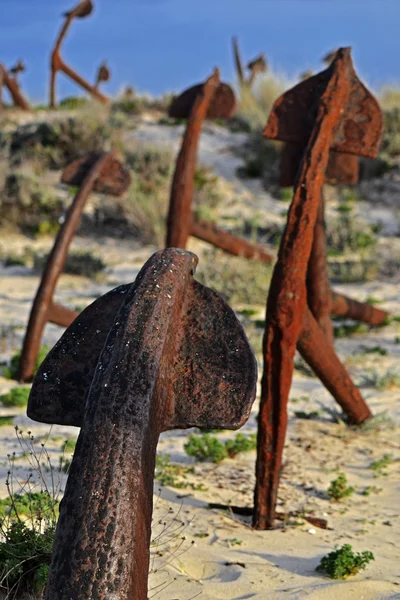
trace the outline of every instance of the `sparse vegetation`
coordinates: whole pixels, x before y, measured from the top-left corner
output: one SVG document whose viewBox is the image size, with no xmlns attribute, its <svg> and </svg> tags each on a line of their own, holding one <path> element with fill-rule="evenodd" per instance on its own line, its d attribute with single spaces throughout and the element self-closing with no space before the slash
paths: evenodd
<svg viewBox="0 0 400 600">
<path fill-rule="evenodd" d="M 317 571 L 323 572 L 332 579 L 345 579 L 350 576 L 355 575 L 361 570 L 364 570 L 370 561 L 375 560 L 373 553 L 369 551 L 364 551 L 361 553 L 354 553 L 351 544 L 345 544 L 340 548 L 336 547 L 335 551 L 331 552 L 327 556 L 323 557 L 317 568 Z"/>
<path fill-rule="evenodd" d="M 344 473 L 340 473 L 336 479 L 331 482 L 327 490 L 328 495 L 332 500 L 338 501 L 348 497 L 354 493 L 355 489 L 354 487 L 348 485 L 347 477 Z"/>
<path fill-rule="evenodd" d="M 95 255 L 93 251 L 87 250 L 89 251 L 71 251 L 68 255 L 66 263 L 63 272 L 67 274 L 76 275 L 95 280 L 99 279 L 99 276 L 106 270 L 107 266 L 104 262 L 101 257 Z M 43 270 L 47 260 L 47 255 L 37 254 L 34 257 L 34 269 L 39 272 Z"/>
<path fill-rule="evenodd" d="M 372 462 L 369 467 L 374 473 L 374 477 L 383 476 L 387 476 L 388 474 L 387 467 L 393 462 L 393 458 L 391 454 L 386 454 L 380 459 Z"/>
<path fill-rule="evenodd" d="M 3 377 L 10 379 L 17 379 L 18 377 L 20 360 L 21 356 L 21 348 L 11 357 L 10 366 L 3 368 Z M 34 376 L 44 359 L 47 355 L 51 348 L 47 345 L 42 345 L 39 351 L 38 356 L 35 363 L 34 372 Z"/>
<path fill-rule="evenodd" d="M 181 465 L 171 462 L 168 454 L 157 454 L 156 459 L 155 479 L 162 485 L 172 487 L 178 489 L 185 489 L 189 488 L 196 491 L 206 491 L 207 489 L 202 483 L 196 484 L 187 480 L 187 475 L 193 475 L 195 472 L 194 468 Z"/>
<path fill-rule="evenodd" d="M 31 388 L 26 386 L 12 388 L 9 392 L 0 396 L 0 401 L 4 406 L 9 407 L 26 407 Z"/>
<path fill-rule="evenodd" d="M 220 250 L 212 248 L 203 253 L 203 257 L 196 271 L 196 278 L 202 283 L 218 292 L 233 306 L 243 304 L 264 306 L 267 295 L 273 268 L 256 260 L 249 260 L 245 258 L 232 256 Z"/>
<path fill-rule="evenodd" d="M 368 373 L 363 374 L 361 378 L 361 385 L 365 387 L 373 387 L 380 391 L 388 390 L 400 387 L 400 373 L 398 369 L 394 368 L 390 368 L 385 371 L 381 372 L 375 369 L 368 370 Z"/>
<path fill-rule="evenodd" d="M 190 435 L 188 441 L 184 446 L 185 451 L 188 455 L 193 457 L 200 461 L 210 460 L 212 462 L 218 463 L 228 457 L 231 458 L 242 452 L 247 452 L 256 449 L 257 441 L 255 434 L 245 435 L 240 433 L 236 435 L 234 439 L 228 440 L 223 444 L 218 438 L 207 433 L 201 435 Z"/>
</svg>

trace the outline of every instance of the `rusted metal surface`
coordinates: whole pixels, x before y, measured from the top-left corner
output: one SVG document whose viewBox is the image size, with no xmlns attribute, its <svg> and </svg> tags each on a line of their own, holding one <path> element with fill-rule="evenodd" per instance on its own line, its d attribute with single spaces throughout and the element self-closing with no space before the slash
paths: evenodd
<svg viewBox="0 0 400 600">
<path fill-rule="evenodd" d="M 119 161 L 116 157 L 110 156 L 108 160 L 101 170 L 93 185 L 93 190 L 99 193 L 108 194 L 115 196 L 120 196 L 128 190 L 131 183 L 131 177 L 129 171 L 124 164 Z M 80 186 L 92 168 L 99 159 L 100 154 L 91 154 L 70 163 L 64 170 L 61 177 L 61 182 L 68 185 L 76 186 Z"/>
<path fill-rule="evenodd" d="M 303 321 L 302 331 L 298 343 L 298 349 L 300 353 L 335 399 L 340 405 L 352 424 L 359 424 L 372 416 L 371 412 L 363 398 L 334 351 L 333 346 L 327 343 L 327 338 L 310 311 L 306 310 Z"/>
<path fill-rule="evenodd" d="M 30 106 L 28 102 L 23 95 L 21 91 L 18 83 L 16 78 L 11 76 L 10 75 L 2 64 L 0 64 L 0 88 L 5 87 L 7 88 L 12 98 L 14 105 L 17 106 L 23 110 L 30 111 Z M 1 90 L 0 93 L 0 107 L 2 106 L 1 95 Z"/>
<path fill-rule="evenodd" d="M 350 185 L 358 182 L 359 174 L 359 158 L 352 154 L 335 152 L 331 151 L 329 157 L 328 164 L 325 176 L 325 181 L 332 184 L 345 184 Z M 280 159 L 280 179 L 279 183 L 281 187 L 290 187 L 294 186 L 297 173 L 304 153 L 304 149 L 301 145 L 290 143 L 285 143 L 282 149 Z"/>
<path fill-rule="evenodd" d="M 235 66 L 238 79 L 239 87 L 246 87 L 251 89 L 257 74 L 260 73 L 266 72 L 268 68 L 268 64 L 264 54 L 262 53 L 253 60 L 248 62 L 247 67 L 249 74 L 246 78 L 240 53 L 238 41 L 237 37 L 232 37 L 232 44 Z"/>
<path fill-rule="evenodd" d="M 367 303 L 357 301 L 346 296 L 332 291 L 332 311 L 336 316 L 340 316 L 344 318 L 348 318 L 368 324 L 372 326 L 378 326 L 384 324 L 386 320 L 390 317 L 390 313 Z"/>
<path fill-rule="evenodd" d="M 169 429 L 196 426 L 202 428 L 240 428 L 248 418 L 255 395 L 257 372 L 256 362 L 244 332 L 233 311 L 216 293 L 194 281 L 192 277 L 198 258 L 182 250 L 168 249 L 153 255 L 140 272 L 135 283 L 119 288 L 99 299 L 81 314 L 44 361 L 35 379 L 28 405 L 28 416 L 47 422 L 73 422 L 82 426 L 72 463 L 58 522 L 46 595 L 47 600 L 93 599 L 146 600 L 155 459 L 159 433 Z"/>
<path fill-rule="evenodd" d="M 56 286 L 67 259 L 70 244 L 78 226 L 83 209 L 89 195 L 93 188 L 95 183 L 104 173 L 107 178 L 106 183 L 109 194 L 113 180 L 110 176 L 110 167 L 115 159 L 112 153 L 104 153 L 94 162 L 82 181 L 81 186 L 68 211 L 65 219 L 59 231 L 43 272 L 40 284 L 33 303 L 24 340 L 20 363 L 19 381 L 28 381 L 32 379 L 35 362 L 41 344 L 41 340 L 44 328 L 48 321 L 64 326 L 69 325 L 68 319 L 73 319 L 77 313 L 54 304 L 53 299 Z"/>
<path fill-rule="evenodd" d="M 259 245 L 253 244 L 243 239 L 233 235 L 216 226 L 215 224 L 198 219 L 193 219 L 190 231 L 191 235 L 227 252 L 233 255 L 240 256 L 250 259 L 256 259 L 269 265 L 274 259 L 273 255 L 269 253 Z"/>
<path fill-rule="evenodd" d="M 111 77 L 111 73 L 106 62 L 104 61 L 100 66 L 97 73 L 96 77 L 95 88 L 98 89 L 100 84 L 103 82 L 107 82 L 109 81 Z"/>
<path fill-rule="evenodd" d="M 300 83 L 281 96 L 275 103 L 264 134 L 269 138 L 296 144 L 305 148 L 311 137 L 319 105 L 318 100 L 328 87 L 328 83 L 332 74 L 334 62 L 326 70 Z M 342 118 L 332 137 L 330 149 L 334 151 L 348 153 L 373 158 L 377 153 L 383 129 L 382 115 L 378 103 L 372 95 L 359 80 L 356 75 L 353 66 L 349 63 L 346 75 L 354 83 L 354 92 L 348 96 Z"/>
<path fill-rule="evenodd" d="M 325 335 L 328 342 L 333 346 L 334 342 L 333 327 L 331 319 L 332 307 L 331 287 L 329 280 L 327 258 L 325 214 L 323 193 L 321 190 L 321 195 L 319 203 L 317 216 L 315 224 L 313 242 L 307 270 L 307 297 L 308 305 L 312 313 Z"/>
<path fill-rule="evenodd" d="M 209 79 L 197 90 L 195 99 L 191 98 L 190 112 L 186 129 L 179 154 L 177 158 L 174 176 L 171 187 L 169 211 L 167 221 L 167 228 L 166 247 L 185 248 L 190 234 L 192 219 L 192 211 L 191 207 L 194 189 L 194 178 L 197 161 L 198 144 L 203 123 L 207 116 L 214 95 L 220 84 L 220 75 L 217 68 Z"/>
<path fill-rule="evenodd" d="M 93 86 L 67 65 L 63 60 L 60 53 L 62 43 L 66 36 L 70 28 L 71 24 L 75 18 L 84 18 L 88 16 L 92 13 L 94 6 L 92 0 L 83 0 L 73 9 L 63 14 L 65 21 L 62 27 L 52 52 L 51 59 L 50 93 L 49 108 L 55 108 L 56 104 L 56 77 L 59 70 L 88 92 L 96 99 L 105 104 L 109 103 L 109 99 L 104 95 L 94 86 Z"/>
<path fill-rule="evenodd" d="M 207 80 L 203 86 L 195 86 L 178 98 L 176 106 L 180 109 L 174 114 L 183 117 L 189 117 L 181 148 L 177 160 L 171 189 L 169 210 L 167 224 L 166 247 L 173 247 L 186 248 L 188 237 L 192 235 L 232 254 L 249 258 L 255 258 L 268 263 L 272 262 L 273 256 L 260 246 L 252 244 L 219 228 L 213 224 L 194 218 L 192 210 L 192 202 L 194 191 L 194 178 L 197 160 L 198 145 L 202 126 L 205 119 L 209 117 L 210 111 L 214 117 L 225 118 L 231 114 L 231 110 L 226 110 L 226 103 L 215 99 L 221 89 L 221 85 L 219 81 L 219 71 L 216 69 L 211 77 Z M 181 97 L 186 99 L 180 103 Z"/>
<path fill-rule="evenodd" d="M 231 87 L 218 79 L 218 83 L 213 91 L 212 98 L 208 104 L 207 111 L 204 117 L 206 119 L 223 119 L 233 117 L 236 107 L 236 102 L 234 93 Z M 195 104 L 201 95 L 206 93 L 205 84 L 200 84 L 190 88 L 173 100 L 169 109 L 169 116 L 173 118 L 188 119 L 193 112 Z"/>
<path fill-rule="evenodd" d="M 325 71 L 299 84 L 276 101 L 264 132 L 265 136 L 288 142 L 299 143 L 306 147 L 296 182 L 293 199 L 288 215 L 287 225 L 282 238 L 278 258 L 273 274 L 267 303 L 266 322 L 263 346 L 264 367 L 259 418 L 256 475 L 254 527 L 264 529 L 273 527 L 282 456 L 287 424 L 287 404 L 293 372 L 293 358 L 302 332 L 304 319 L 307 312 L 306 276 L 314 238 L 314 232 L 325 173 L 328 164 L 330 147 L 339 151 L 370 155 L 377 151 L 382 124 L 379 108 L 375 100 L 357 78 L 352 65 L 349 49 L 340 49 L 330 67 Z M 369 416 L 349 397 L 353 419 L 358 422 Z M 326 347 L 330 346 L 321 331 Z M 320 353 L 326 349 L 319 347 Z"/>
</svg>

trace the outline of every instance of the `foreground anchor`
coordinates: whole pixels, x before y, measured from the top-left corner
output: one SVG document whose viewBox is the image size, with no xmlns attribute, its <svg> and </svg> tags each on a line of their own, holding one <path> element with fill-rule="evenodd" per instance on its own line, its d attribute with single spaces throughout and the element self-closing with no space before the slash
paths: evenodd
<svg viewBox="0 0 400 600">
<path fill-rule="evenodd" d="M 61 45 L 69 29 L 72 22 L 75 18 L 84 18 L 90 15 L 93 10 L 93 4 L 92 0 L 83 0 L 73 9 L 63 14 L 65 18 L 65 22 L 56 41 L 51 57 L 50 103 L 49 104 L 50 108 L 55 108 L 56 104 L 56 76 L 59 70 L 92 95 L 96 99 L 105 104 L 109 103 L 109 99 L 100 92 L 97 85 L 92 86 L 84 79 L 67 65 L 62 59 L 60 55 L 60 51 Z"/>
<path fill-rule="evenodd" d="M 202 85 L 194 86 L 175 99 L 170 108 L 169 113 L 171 117 L 188 119 L 187 125 L 182 144 L 176 163 L 175 171 L 171 187 L 170 203 L 167 224 L 166 247 L 173 247 L 186 248 L 187 242 L 190 235 L 209 243 L 231 254 L 251 258 L 255 258 L 267 263 L 271 263 L 274 257 L 261 247 L 229 233 L 211 223 L 194 217 L 192 211 L 192 202 L 194 190 L 194 178 L 196 167 L 198 145 L 202 126 L 205 119 L 228 118 L 233 115 L 235 108 L 235 99 L 232 89 L 226 84 L 220 82 L 220 70 L 216 69 L 211 77 Z"/>
<path fill-rule="evenodd" d="M 72 463 L 58 522 L 46 595 L 47 600 L 93 599 L 100 600 L 146 600 L 155 459 L 159 433 L 174 428 L 240 428 L 248 418 L 255 395 L 257 372 L 255 359 L 243 330 L 234 313 L 218 294 L 196 282 L 192 277 L 197 261 L 197 256 L 181 250 L 167 249 L 152 256 L 139 273 L 135 283 L 117 288 L 99 299 L 81 313 L 43 362 L 34 382 L 29 401 L 28 416 L 41 422 L 80 426 L 81 430 Z"/>
<path fill-rule="evenodd" d="M 90 155 L 72 162 L 65 169 L 62 176 L 61 182 L 80 187 L 67 213 L 64 221 L 57 235 L 52 249 L 47 260 L 32 307 L 22 349 L 19 371 L 19 380 L 23 382 L 31 380 L 33 376 L 35 362 L 40 348 L 43 331 L 47 321 L 65 327 L 69 326 L 78 313 L 55 303 L 53 299 L 57 283 L 67 260 L 69 247 L 80 221 L 81 215 L 88 197 L 92 190 L 118 196 L 122 194 L 130 185 L 130 177 L 129 173 L 111 152 L 98 155 Z"/>
<path fill-rule="evenodd" d="M 371 412 L 334 352 L 333 348 L 308 308 L 306 282 L 307 270 L 312 248 L 319 203 L 330 149 L 371 157 L 376 155 L 382 131 L 382 116 L 377 102 L 357 78 L 352 65 L 349 49 L 339 49 L 330 68 L 299 84 L 276 101 L 264 132 L 265 136 L 289 142 L 299 140 L 306 149 L 296 180 L 294 194 L 273 274 L 267 303 L 266 324 L 263 346 L 264 364 L 258 432 L 255 499 L 253 523 L 257 529 L 271 528 L 274 523 L 276 501 L 287 422 L 287 405 L 293 371 L 293 359 L 297 347 L 307 361 L 345 411 L 352 423 L 358 424 L 371 417 Z"/>
</svg>

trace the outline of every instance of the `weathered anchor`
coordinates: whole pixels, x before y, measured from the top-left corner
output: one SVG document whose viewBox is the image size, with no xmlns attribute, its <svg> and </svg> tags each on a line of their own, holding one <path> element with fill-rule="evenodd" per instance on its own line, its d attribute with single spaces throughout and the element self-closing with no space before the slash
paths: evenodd
<svg viewBox="0 0 400 600">
<path fill-rule="evenodd" d="M 257 372 L 256 362 L 244 332 L 234 313 L 218 294 L 196 282 L 192 276 L 197 264 L 197 256 L 179 249 L 167 249 L 154 254 L 144 266 L 133 284 L 121 286 L 98 299 L 78 316 L 43 362 L 34 381 L 28 405 L 28 415 L 37 421 L 81 427 L 60 512 L 46 594 L 46 600 L 146 600 L 156 447 L 160 433 L 169 429 L 194 427 L 238 429 L 247 421 L 255 395 Z"/>
</svg>

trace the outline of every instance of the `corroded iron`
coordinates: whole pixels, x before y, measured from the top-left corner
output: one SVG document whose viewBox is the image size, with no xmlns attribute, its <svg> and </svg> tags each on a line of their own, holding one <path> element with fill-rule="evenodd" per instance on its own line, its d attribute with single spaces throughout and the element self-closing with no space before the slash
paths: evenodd
<svg viewBox="0 0 400 600">
<path fill-rule="evenodd" d="M 344 409 L 352 423 L 361 423 L 371 415 L 368 407 L 343 369 L 339 375 L 337 356 L 331 369 L 334 351 L 312 316 L 307 304 L 306 276 L 312 248 L 320 198 L 330 149 L 373 157 L 377 152 L 382 130 L 382 117 L 376 101 L 357 78 L 352 65 L 349 49 L 340 49 L 327 70 L 302 82 L 276 100 L 264 132 L 264 136 L 288 142 L 301 143 L 306 147 L 296 180 L 293 198 L 272 278 L 267 302 L 266 323 L 263 346 L 264 364 L 258 431 L 255 500 L 253 523 L 257 529 L 273 528 L 282 455 L 287 425 L 287 405 L 293 371 L 293 359 L 297 346 L 307 353 L 311 347 L 314 353 L 331 355 L 330 363 L 322 364 L 324 383 Z"/>
<path fill-rule="evenodd" d="M 97 90 L 102 82 L 107 82 L 109 81 L 111 77 L 111 73 L 106 62 L 104 61 L 100 66 L 97 73 L 96 78 L 95 87 Z"/>
<path fill-rule="evenodd" d="M 116 162 L 113 153 L 103 153 L 94 160 L 90 157 L 89 165 L 83 161 L 76 161 L 66 169 L 71 181 L 75 181 L 80 187 L 67 213 L 64 221 L 57 235 L 43 272 L 40 284 L 33 303 L 24 340 L 20 363 L 19 381 L 28 381 L 32 379 L 36 359 L 40 348 L 43 331 L 47 321 L 66 327 L 76 318 L 77 313 L 54 303 L 53 298 L 57 283 L 67 259 L 69 246 L 79 224 L 82 212 L 90 192 L 95 188 L 99 190 L 106 190 L 110 194 L 120 195 L 129 185 L 130 180 L 126 178 L 126 174 L 120 164 L 116 170 L 116 177 L 113 172 Z M 122 182 L 117 176 L 124 172 L 124 178 Z M 69 178 L 63 177 L 64 182 Z M 76 179 L 72 178 L 75 173 Z"/>
<path fill-rule="evenodd" d="M 217 69 L 214 74 L 218 71 L 218 83 L 212 91 L 212 97 L 208 104 L 207 111 L 204 118 L 211 119 L 226 119 L 232 117 L 235 111 L 236 105 L 236 100 L 232 88 L 228 85 L 219 81 L 219 72 Z M 202 94 L 206 95 L 207 88 L 207 84 L 200 84 L 190 88 L 174 99 L 171 104 L 168 113 L 171 118 L 188 119 L 194 108 L 196 101 Z M 208 88 L 212 85 L 209 83 Z"/>
<path fill-rule="evenodd" d="M 50 108 L 55 108 L 56 104 L 56 77 L 59 70 L 88 92 L 96 99 L 105 104 L 109 103 L 109 99 L 105 96 L 94 86 L 93 86 L 67 65 L 63 60 L 60 53 L 62 43 L 69 30 L 71 24 L 75 18 L 84 18 L 88 16 L 92 13 L 94 6 L 92 0 L 83 0 L 73 9 L 63 14 L 65 21 L 62 27 L 52 52 L 51 59 L 50 97 L 49 104 Z"/>
<path fill-rule="evenodd" d="M 194 427 L 238 429 L 247 421 L 255 395 L 257 375 L 256 361 L 244 332 L 234 313 L 218 294 L 196 282 L 192 277 L 197 263 L 195 255 L 181 250 L 167 249 L 152 256 L 140 272 L 135 283 L 117 288 L 83 311 L 46 358 L 35 379 L 28 404 L 28 415 L 38 421 L 79 425 L 81 429 L 71 467 L 56 532 L 46 596 L 47 600 L 93 599 L 146 600 L 156 449 L 160 433 L 169 429 Z"/>
<path fill-rule="evenodd" d="M 235 66 L 240 87 L 244 87 L 251 88 L 258 73 L 266 72 L 268 68 L 268 64 L 264 54 L 262 53 L 253 60 L 248 62 L 247 67 L 249 74 L 246 78 L 239 50 L 238 40 L 237 37 L 232 37 L 232 43 Z"/>
<path fill-rule="evenodd" d="M 233 114 L 235 107 L 235 99 L 232 90 L 224 84 L 220 83 L 219 72 L 217 68 L 211 77 L 207 80 L 203 86 L 194 86 L 173 102 L 170 113 L 181 118 L 187 118 L 188 122 L 176 164 L 171 190 L 167 226 L 166 247 L 173 247 L 186 248 L 189 236 L 192 235 L 232 254 L 249 258 L 257 258 L 264 262 L 272 262 L 274 257 L 260 246 L 248 242 L 204 221 L 194 218 L 192 208 L 192 202 L 194 191 L 194 178 L 196 167 L 199 140 L 203 123 L 206 118 L 227 118 Z M 221 89 L 229 88 L 229 93 L 221 94 Z"/>
<path fill-rule="evenodd" d="M 19 70 L 14 76 L 9 74 L 13 71 L 8 72 L 4 66 L 0 62 L 0 109 L 2 106 L 2 88 L 5 87 L 7 88 L 12 98 L 14 105 L 17 106 L 23 110 L 30 111 L 30 106 L 28 102 L 23 95 L 17 80 L 17 74 L 21 71 Z"/>
<path fill-rule="evenodd" d="M 100 193 L 120 196 L 129 188 L 131 181 L 129 170 L 114 155 L 110 155 L 108 160 L 95 180 L 93 186 L 93 191 Z M 100 157 L 100 154 L 91 154 L 82 158 L 77 159 L 66 166 L 61 176 L 61 182 L 68 185 L 74 186 L 78 186 L 82 185 L 85 179 Z"/>
</svg>

